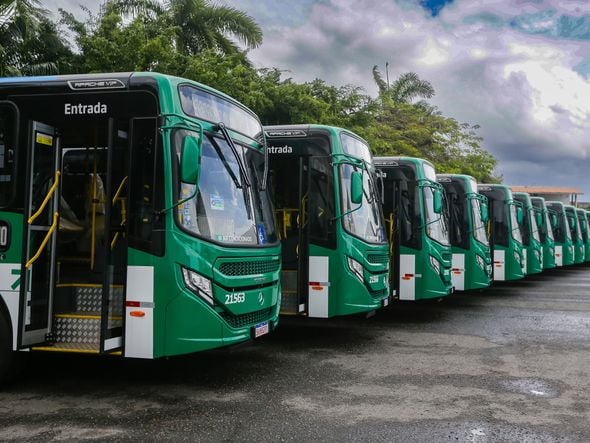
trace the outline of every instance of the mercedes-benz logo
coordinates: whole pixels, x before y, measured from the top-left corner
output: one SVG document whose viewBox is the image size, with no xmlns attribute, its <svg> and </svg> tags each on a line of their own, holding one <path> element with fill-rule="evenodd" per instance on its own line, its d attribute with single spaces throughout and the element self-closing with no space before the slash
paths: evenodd
<svg viewBox="0 0 590 443">
<path fill-rule="evenodd" d="M 264 304 L 264 296 L 262 292 L 259 292 L 258 299 L 259 304 L 262 305 Z"/>
</svg>

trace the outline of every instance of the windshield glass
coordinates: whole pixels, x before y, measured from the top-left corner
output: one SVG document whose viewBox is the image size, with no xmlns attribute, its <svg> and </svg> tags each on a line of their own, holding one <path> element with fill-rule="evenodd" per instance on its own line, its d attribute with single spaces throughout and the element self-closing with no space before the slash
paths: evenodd
<svg viewBox="0 0 590 443">
<path fill-rule="evenodd" d="M 222 122 L 229 128 L 255 139 L 261 136 L 262 132 L 262 126 L 256 117 L 243 108 L 221 97 L 189 85 L 182 85 L 179 89 L 182 109 L 187 114 L 216 124 Z"/>
<path fill-rule="evenodd" d="M 277 242 L 272 213 L 272 207 L 266 191 L 259 190 L 264 168 L 264 158 L 263 154 L 238 144 L 236 148 L 252 183 L 251 187 L 247 186 L 239 168 L 238 161 L 225 140 L 207 135 L 203 138 L 198 191 L 194 185 L 179 181 L 179 200 L 195 196 L 178 207 L 177 214 L 179 222 L 183 228 L 192 233 L 222 243 L 241 245 L 260 245 Z M 184 137 L 199 135 L 186 130 L 177 130 L 173 136 L 173 144 L 178 161 L 180 161 Z"/>
<path fill-rule="evenodd" d="M 529 211 L 529 215 L 531 226 L 532 236 L 536 241 L 540 242 L 539 229 L 538 225 L 537 224 L 537 220 L 536 213 L 534 209 L 530 208 Z"/>
<path fill-rule="evenodd" d="M 545 226 L 546 234 L 549 239 L 554 240 L 553 228 L 552 227 L 551 222 L 548 211 L 545 211 Z"/>
<path fill-rule="evenodd" d="M 369 164 L 372 164 L 373 160 L 370 151 L 369 146 L 363 142 L 361 140 L 346 133 L 341 133 L 341 138 L 342 148 L 345 153 L 352 156 L 363 160 Z"/>
<path fill-rule="evenodd" d="M 578 213 L 578 219 L 581 231 L 582 240 L 587 243 L 588 237 L 586 219 L 585 215 L 583 214 Z"/>
<path fill-rule="evenodd" d="M 512 238 L 522 244 L 522 239 L 517 216 L 517 209 L 515 204 L 509 204 L 510 222 L 510 227 L 512 234 Z"/>
<path fill-rule="evenodd" d="M 342 199 L 343 225 L 346 231 L 370 243 L 382 243 L 386 242 L 385 230 L 382 222 L 383 218 L 380 201 L 369 176 L 372 172 L 364 171 L 356 166 L 349 164 L 342 164 L 340 167 L 340 184 Z M 363 174 L 363 198 L 360 205 L 352 203 L 350 194 L 351 186 L 351 178 L 353 172 L 358 172 Z"/>
<path fill-rule="evenodd" d="M 425 186 L 423 189 L 425 230 L 427 235 L 434 240 L 442 244 L 447 245 L 449 244 L 449 240 L 447 222 L 442 213 L 440 214 L 435 213 L 434 208 L 434 189 L 429 186 Z"/>
<path fill-rule="evenodd" d="M 481 201 L 477 198 L 471 198 L 472 219 L 473 221 L 473 234 L 475 239 L 484 245 L 488 245 L 488 239 L 486 233 L 485 225 L 481 218 Z"/>
</svg>

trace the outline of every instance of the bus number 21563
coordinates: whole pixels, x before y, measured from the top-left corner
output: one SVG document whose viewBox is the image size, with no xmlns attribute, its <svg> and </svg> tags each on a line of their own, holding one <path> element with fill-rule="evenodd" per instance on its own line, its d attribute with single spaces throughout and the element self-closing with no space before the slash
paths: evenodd
<svg viewBox="0 0 590 443">
<path fill-rule="evenodd" d="M 243 303 L 245 300 L 245 293 L 243 292 L 238 292 L 240 293 L 226 294 L 225 295 L 225 304 L 230 304 Z"/>
</svg>

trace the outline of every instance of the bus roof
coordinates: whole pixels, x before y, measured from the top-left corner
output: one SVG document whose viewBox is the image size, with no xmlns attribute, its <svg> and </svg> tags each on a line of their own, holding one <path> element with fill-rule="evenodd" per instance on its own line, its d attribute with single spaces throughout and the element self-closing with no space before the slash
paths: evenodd
<svg viewBox="0 0 590 443">
<path fill-rule="evenodd" d="M 284 137 L 308 135 L 317 131 L 323 131 L 335 136 L 339 135 L 341 133 L 346 133 L 362 141 L 368 145 L 368 142 L 355 133 L 347 129 L 335 126 L 316 124 L 292 124 L 290 125 L 265 125 L 263 127 L 267 137 Z"/>
<path fill-rule="evenodd" d="M 227 100 L 239 105 L 254 115 L 254 112 L 230 96 L 218 90 L 196 81 L 174 76 L 155 72 L 111 72 L 109 73 L 75 74 L 63 75 L 40 76 L 6 77 L 0 78 L 0 92 L 11 87 L 19 88 L 32 87 L 42 87 L 50 85 L 56 88 L 62 87 L 67 90 L 82 92 L 83 91 L 104 91 L 129 88 L 133 80 L 140 83 L 142 79 L 154 79 L 157 81 L 167 81 L 173 88 L 182 83 L 190 84 L 222 97 Z"/>
</svg>

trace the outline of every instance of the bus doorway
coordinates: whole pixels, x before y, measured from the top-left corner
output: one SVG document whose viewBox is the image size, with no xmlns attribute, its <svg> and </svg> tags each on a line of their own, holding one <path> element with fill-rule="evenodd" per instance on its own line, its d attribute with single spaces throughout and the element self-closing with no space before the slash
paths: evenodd
<svg viewBox="0 0 590 443">
<path fill-rule="evenodd" d="M 72 98 L 55 96 L 51 102 L 60 104 L 66 115 L 57 113 L 52 107 L 44 110 L 37 97 L 14 97 L 21 119 L 21 142 L 27 149 L 20 148 L 20 165 L 30 165 L 22 169 L 27 185 L 24 196 L 23 257 L 21 262 L 20 311 L 18 344 L 21 348 L 30 347 L 34 350 L 97 353 L 120 353 L 123 346 L 123 314 L 127 267 L 127 223 L 129 208 L 130 153 L 131 133 L 134 120 L 125 116 L 114 116 L 78 114 L 68 118 L 67 103 Z M 101 97 L 94 100 L 106 109 L 108 101 Z M 112 93 L 110 105 L 117 98 Z M 92 101 L 93 97 L 84 97 L 85 101 Z M 155 128 L 155 118 L 150 124 Z M 150 134 L 153 142 L 155 131 Z M 78 110 L 90 108 L 80 106 Z"/>
</svg>

